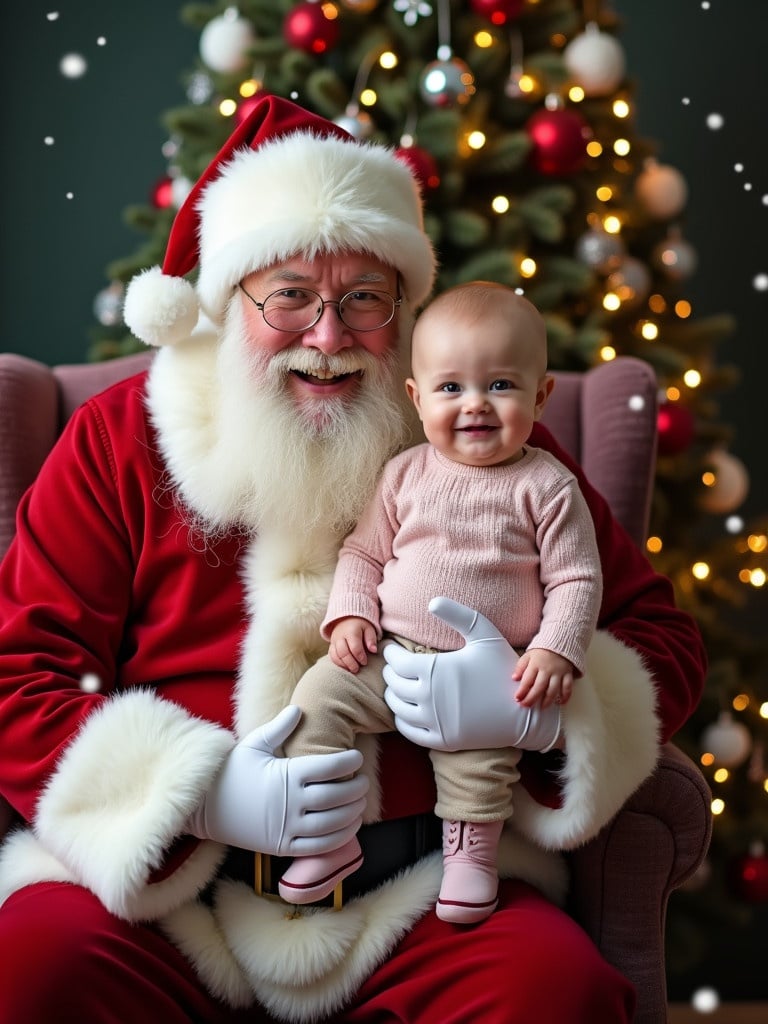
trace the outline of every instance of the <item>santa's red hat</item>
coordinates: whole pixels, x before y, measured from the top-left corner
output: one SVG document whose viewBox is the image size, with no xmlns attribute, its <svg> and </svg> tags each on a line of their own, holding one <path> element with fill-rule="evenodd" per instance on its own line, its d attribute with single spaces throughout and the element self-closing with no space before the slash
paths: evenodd
<svg viewBox="0 0 768 1024">
<path fill-rule="evenodd" d="M 162 268 L 152 267 L 133 278 L 126 293 L 124 317 L 133 334 L 150 345 L 166 345 L 188 338 L 202 310 L 215 323 L 220 323 L 234 288 L 247 274 L 293 256 L 350 251 L 368 252 L 400 271 L 405 298 L 415 307 L 423 302 L 431 291 L 435 266 L 433 250 L 424 228 L 419 188 L 407 165 L 384 146 L 357 142 L 340 127 L 284 99 L 266 94 L 223 146 L 189 194 L 174 220 Z M 184 277 L 198 266 L 197 288 Z"/>
</svg>

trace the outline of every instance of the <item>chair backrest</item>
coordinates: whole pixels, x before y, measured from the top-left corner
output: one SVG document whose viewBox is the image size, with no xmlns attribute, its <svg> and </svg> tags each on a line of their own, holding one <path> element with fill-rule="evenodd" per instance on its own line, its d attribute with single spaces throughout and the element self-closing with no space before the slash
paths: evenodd
<svg viewBox="0 0 768 1024">
<path fill-rule="evenodd" d="M 542 418 L 569 454 L 581 464 L 591 482 L 606 498 L 614 514 L 638 544 L 645 543 L 655 462 L 657 385 L 652 369 L 643 361 L 625 356 L 583 373 L 555 372 L 556 384 Z M 153 353 L 148 352 L 100 363 L 51 367 L 17 354 L 0 354 L 0 557 L 5 551 L 15 530 L 15 511 L 20 497 L 35 477 L 64 424 L 76 407 L 92 394 L 149 366 Z"/>
<path fill-rule="evenodd" d="M 606 499 L 616 519 L 621 523 L 638 546 L 644 547 L 647 537 L 656 466 L 658 385 L 654 370 L 643 360 L 624 356 L 602 364 L 583 373 L 555 372 L 556 383 L 541 419 L 569 454 L 580 464 L 590 482 Z"/>
</svg>

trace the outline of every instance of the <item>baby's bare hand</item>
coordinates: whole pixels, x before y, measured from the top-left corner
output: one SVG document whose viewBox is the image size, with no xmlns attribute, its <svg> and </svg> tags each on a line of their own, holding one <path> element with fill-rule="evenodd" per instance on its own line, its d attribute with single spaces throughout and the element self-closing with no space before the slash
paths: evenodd
<svg viewBox="0 0 768 1024">
<path fill-rule="evenodd" d="M 573 664 L 560 655 L 547 650 L 534 648 L 527 651 L 521 656 L 516 666 L 513 677 L 519 684 L 515 694 L 515 699 L 526 707 L 531 707 L 541 701 L 543 707 L 547 707 L 555 703 L 566 704 L 570 698 L 573 690 L 574 672 Z"/>
<path fill-rule="evenodd" d="M 340 620 L 334 626 L 332 630 L 329 647 L 329 656 L 334 664 L 353 673 L 357 673 L 361 667 L 367 664 L 368 658 L 368 653 L 375 653 L 377 649 L 377 637 L 375 628 L 367 620 L 359 618 L 349 618 Z"/>
</svg>

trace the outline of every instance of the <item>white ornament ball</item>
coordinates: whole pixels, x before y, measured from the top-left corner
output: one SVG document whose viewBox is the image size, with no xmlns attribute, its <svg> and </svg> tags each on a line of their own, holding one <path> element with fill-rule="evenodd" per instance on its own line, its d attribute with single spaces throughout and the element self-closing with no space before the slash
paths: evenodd
<svg viewBox="0 0 768 1024">
<path fill-rule="evenodd" d="M 623 242 L 618 236 L 600 229 L 591 228 L 576 240 L 576 255 L 579 260 L 599 273 L 607 273 L 617 268 L 626 254 Z"/>
<path fill-rule="evenodd" d="M 334 123 L 345 130 L 354 138 L 361 141 L 369 138 L 373 134 L 374 126 L 371 116 L 364 111 L 360 111 L 356 113 L 346 113 L 336 118 Z"/>
<path fill-rule="evenodd" d="M 714 1012 L 720 1007 L 720 1000 L 718 992 L 714 988 L 708 987 L 703 987 L 696 990 L 691 997 L 691 1004 L 696 1013 L 703 1014 L 709 1014 Z"/>
<path fill-rule="evenodd" d="M 621 261 L 617 269 L 610 273 L 606 280 L 606 289 L 617 294 L 625 307 L 631 307 L 643 301 L 649 294 L 652 282 L 651 274 L 645 263 L 634 257 L 626 256 Z"/>
<path fill-rule="evenodd" d="M 177 209 L 181 207 L 191 191 L 194 183 L 189 179 L 183 176 L 179 176 L 172 179 L 171 188 L 172 205 Z"/>
<path fill-rule="evenodd" d="M 222 15 L 211 20 L 204 28 L 201 34 L 199 47 L 202 60 L 212 70 L 221 73 L 233 73 L 243 70 L 249 63 L 248 51 L 255 39 L 253 27 L 249 21 L 227 11 Z"/>
<path fill-rule="evenodd" d="M 711 486 L 705 486 L 699 500 L 701 507 L 712 514 L 727 514 L 732 512 L 742 504 L 749 492 L 749 474 L 742 461 L 725 450 L 715 449 L 707 455 L 707 463 L 715 478 Z"/>
<path fill-rule="evenodd" d="M 749 729 L 742 723 L 735 720 L 729 712 L 725 711 L 720 713 L 718 720 L 704 730 L 701 739 L 701 747 L 703 752 L 711 753 L 720 767 L 735 768 L 742 764 L 748 758 L 752 745 L 752 738 Z"/>
<path fill-rule="evenodd" d="M 682 280 L 688 278 L 695 272 L 698 260 L 696 251 L 692 245 L 682 238 L 670 238 L 661 242 L 653 251 L 652 258 L 655 266 L 665 274 L 671 280 Z"/>
<path fill-rule="evenodd" d="M 567 69 L 577 84 L 581 86 L 587 96 L 603 96 L 612 93 L 622 81 L 625 75 L 626 62 L 623 48 L 612 35 L 602 32 L 591 22 L 584 32 L 573 39 L 566 47 L 563 53 L 564 61 Z"/>
<path fill-rule="evenodd" d="M 677 169 L 669 165 L 661 164 L 649 160 L 635 182 L 635 195 L 650 217 L 659 220 L 668 220 L 680 214 L 685 207 L 688 197 L 688 187 L 684 177 Z"/>
<path fill-rule="evenodd" d="M 106 288 L 100 291 L 96 296 L 94 302 L 94 313 L 99 323 L 105 326 L 113 326 L 121 323 L 125 289 L 122 283 L 118 281 L 114 281 Z"/>
</svg>

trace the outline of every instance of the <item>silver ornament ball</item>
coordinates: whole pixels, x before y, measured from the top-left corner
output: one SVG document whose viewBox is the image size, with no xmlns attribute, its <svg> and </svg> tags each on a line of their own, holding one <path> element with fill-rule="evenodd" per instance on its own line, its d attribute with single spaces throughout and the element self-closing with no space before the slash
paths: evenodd
<svg viewBox="0 0 768 1024">
<path fill-rule="evenodd" d="M 450 107 L 467 103 L 474 92 L 474 78 L 468 65 L 459 58 L 453 57 L 446 60 L 435 60 L 425 67 L 420 78 L 420 93 L 426 104 L 437 108 Z"/>
</svg>

